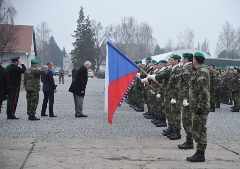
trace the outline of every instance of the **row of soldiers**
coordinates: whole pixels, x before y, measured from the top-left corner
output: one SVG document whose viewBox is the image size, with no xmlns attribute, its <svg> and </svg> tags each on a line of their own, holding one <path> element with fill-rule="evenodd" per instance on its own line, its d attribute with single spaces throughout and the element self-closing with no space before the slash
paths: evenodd
<svg viewBox="0 0 240 169">
<path fill-rule="evenodd" d="M 186 134 L 186 142 L 178 146 L 179 149 L 193 149 L 193 138 L 197 144 L 197 152 L 192 157 L 188 157 L 186 161 L 201 162 L 205 161 L 205 156 L 204 154 L 207 146 L 206 123 L 209 111 L 215 111 L 215 107 L 220 107 L 220 101 L 227 103 L 229 98 L 231 104 L 231 97 L 228 93 L 219 98 L 219 88 L 220 84 L 225 87 L 223 84 L 218 82 L 220 76 L 222 83 L 224 78 L 229 77 L 229 72 L 222 75 L 217 75 L 220 70 L 216 70 L 214 64 L 207 67 L 204 64 L 205 56 L 201 53 L 198 52 L 193 55 L 192 53 L 183 53 L 182 58 L 183 65 L 181 68 L 180 64 L 181 56 L 174 54 L 170 57 L 168 61 L 162 60 L 157 62 L 149 57 L 146 58 L 146 67 L 139 61 L 134 62 L 140 67 L 140 70 L 136 77 L 135 83 L 130 90 L 126 101 L 133 109 L 139 112 L 144 112 L 144 104 L 146 103 L 148 110 L 147 112 L 143 114 L 147 119 L 152 119 L 152 122 L 158 127 L 167 127 L 167 129 L 163 130 L 163 135 L 172 140 L 181 139 L 181 121 Z M 231 93 L 235 104 L 233 111 L 239 110 L 239 100 L 240 76 L 240 67 L 234 67 L 232 81 L 226 84 L 231 84 L 231 89 L 227 86 Z"/>
</svg>

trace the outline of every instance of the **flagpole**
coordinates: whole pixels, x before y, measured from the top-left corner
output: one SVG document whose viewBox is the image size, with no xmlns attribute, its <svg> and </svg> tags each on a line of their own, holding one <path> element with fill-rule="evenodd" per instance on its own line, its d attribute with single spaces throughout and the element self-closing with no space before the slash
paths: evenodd
<svg viewBox="0 0 240 169">
<path fill-rule="evenodd" d="M 154 87 L 147 83 L 143 83 L 147 85 L 152 89 L 156 91 L 156 89 Z M 139 77 L 136 77 L 140 80 L 143 80 Z"/>
<path fill-rule="evenodd" d="M 163 88 L 163 85 L 158 83 L 156 80 L 152 80 L 161 88 Z M 146 75 L 148 75 L 144 70 L 140 69 L 140 71 L 141 71 Z"/>
</svg>

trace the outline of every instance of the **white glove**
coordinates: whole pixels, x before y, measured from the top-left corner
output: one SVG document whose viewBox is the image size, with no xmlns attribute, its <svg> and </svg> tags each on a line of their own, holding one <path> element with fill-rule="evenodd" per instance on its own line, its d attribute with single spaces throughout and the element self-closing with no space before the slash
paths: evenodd
<svg viewBox="0 0 240 169">
<path fill-rule="evenodd" d="M 185 98 L 183 101 L 183 106 L 185 106 L 185 107 L 189 105 L 189 104 Z"/>
<path fill-rule="evenodd" d="M 157 75 L 148 75 L 147 78 L 150 79 L 155 80 L 155 76 Z"/>
<path fill-rule="evenodd" d="M 152 89 L 152 93 L 154 96 L 155 93 Z"/>
<path fill-rule="evenodd" d="M 171 104 L 176 104 L 176 99 L 171 99 Z"/>
<path fill-rule="evenodd" d="M 161 94 L 157 94 L 156 97 L 156 98 L 160 98 L 161 96 Z"/>
<path fill-rule="evenodd" d="M 139 77 L 140 79 L 140 73 L 138 73 L 137 72 L 136 77 Z"/>
<path fill-rule="evenodd" d="M 145 78 L 140 81 L 143 83 L 148 83 L 148 79 L 146 78 Z"/>
</svg>

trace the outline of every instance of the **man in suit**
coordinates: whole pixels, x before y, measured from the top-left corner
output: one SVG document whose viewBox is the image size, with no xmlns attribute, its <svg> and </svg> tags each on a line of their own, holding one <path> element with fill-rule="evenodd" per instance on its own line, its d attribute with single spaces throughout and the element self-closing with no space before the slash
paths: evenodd
<svg viewBox="0 0 240 169">
<path fill-rule="evenodd" d="M 46 113 L 46 111 L 48 100 L 49 102 L 49 117 L 57 117 L 53 112 L 54 97 L 54 93 L 58 92 L 57 91 L 56 89 L 56 85 L 53 78 L 53 74 L 51 70 L 52 66 L 53 68 L 53 63 L 51 62 L 47 62 L 48 70 L 46 75 L 43 75 L 41 79 L 43 83 L 43 89 L 44 97 L 42 106 L 41 115 L 42 116 L 48 116 Z"/>
<path fill-rule="evenodd" d="M 6 100 L 9 90 L 8 78 L 7 73 L 4 67 L 2 67 L 2 59 L 0 59 L 0 112 L 1 114 L 1 109 L 3 100 Z"/>
<path fill-rule="evenodd" d="M 71 85 L 69 89 L 69 92 L 73 93 L 74 100 L 75 106 L 75 117 L 88 117 L 82 113 L 83 105 L 83 100 L 85 95 L 85 91 L 88 79 L 88 74 L 87 70 L 92 67 L 92 63 L 88 61 L 86 61 L 83 66 L 79 67 L 76 72 L 75 78 Z"/>
<path fill-rule="evenodd" d="M 7 101 L 7 119 L 20 119 L 15 116 L 15 113 L 19 97 L 20 88 L 21 80 L 21 75 L 26 71 L 26 67 L 25 66 L 19 59 L 21 57 L 17 56 L 14 56 L 16 57 L 11 58 L 12 64 L 6 68 L 7 71 L 9 79 L 9 93 Z M 19 66 L 20 65 L 22 66 Z"/>
</svg>

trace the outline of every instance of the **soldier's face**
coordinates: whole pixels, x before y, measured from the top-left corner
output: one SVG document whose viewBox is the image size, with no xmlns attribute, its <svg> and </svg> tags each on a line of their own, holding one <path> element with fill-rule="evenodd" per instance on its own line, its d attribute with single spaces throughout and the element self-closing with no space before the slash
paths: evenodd
<svg viewBox="0 0 240 169">
<path fill-rule="evenodd" d="M 170 62 L 173 67 L 174 65 L 178 64 L 178 60 L 176 60 L 172 58 L 171 57 Z"/>
</svg>

